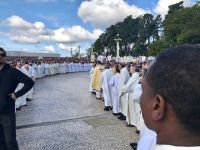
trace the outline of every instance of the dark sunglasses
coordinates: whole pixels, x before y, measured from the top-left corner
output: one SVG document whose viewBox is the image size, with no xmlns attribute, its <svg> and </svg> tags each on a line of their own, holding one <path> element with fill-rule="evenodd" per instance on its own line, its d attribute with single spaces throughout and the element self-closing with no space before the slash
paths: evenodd
<svg viewBox="0 0 200 150">
<path fill-rule="evenodd" d="M 5 53 L 0 53 L 0 54 L 1 57 L 5 57 L 6 56 Z"/>
</svg>

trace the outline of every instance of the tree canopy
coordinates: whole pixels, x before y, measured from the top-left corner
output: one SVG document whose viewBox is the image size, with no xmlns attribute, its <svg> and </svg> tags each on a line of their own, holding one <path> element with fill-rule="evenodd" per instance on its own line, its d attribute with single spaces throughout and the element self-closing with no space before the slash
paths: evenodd
<svg viewBox="0 0 200 150">
<path fill-rule="evenodd" d="M 157 55 L 162 49 L 179 44 L 188 43 L 200 43 L 200 6 L 197 4 L 191 7 L 184 7 L 182 1 L 178 3 L 170 6 L 169 5 L 169 10 L 163 22 L 160 14 L 155 17 L 151 14 L 145 14 L 136 18 L 132 18 L 132 16 L 129 16 L 122 21 L 118 23 L 107 28 L 104 33 L 100 35 L 98 39 L 95 42 L 93 46 L 93 52 L 100 54 L 104 51 L 105 47 L 110 55 L 116 56 L 116 43 L 115 39 L 117 38 L 117 34 L 119 34 L 119 38 L 121 38 L 120 45 L 120 56 L 131 55 L 131 56 L 148 55 Z"/>
</svg>

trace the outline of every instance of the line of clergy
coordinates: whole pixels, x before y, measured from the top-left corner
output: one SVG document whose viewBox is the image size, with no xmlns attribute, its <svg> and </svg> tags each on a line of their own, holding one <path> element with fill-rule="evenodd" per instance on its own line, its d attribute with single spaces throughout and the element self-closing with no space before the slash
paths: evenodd
<svg viewBox="0 0 200 150">
<path fill-rule="evenodd" d="M 93 94 L 96 95 L 96 99 L 104 101 L 105 108 L 103 109 L 106 111 L 112 111 L 114 116 L 117 116 L 119 120 L 126 120 L 126 127 L 136 127 L 136 134 L 140 134 L 140 141 L 146 144 L 139 144 L 143 146 L 141 147 L 135 142 L 129 144 L 133 149 L 137 149 L 141 150 L 150 148 L 151 146 L 156 144 L 156 133 L 148 129 L 145 125 L 142 115 L 140 105 L 140 96 L 142 92 L 141 82 L 148 67 L 152 61 L 145 59 L 142 63 L 138 62 L 128 63 L 123 63 L 111 62 L 103 64 L 99 61 L 93 64 L 90 73 L 90 87 L 89 91 Z M 148 142 L 144 141 L 148 139 Z"/>
<path fill-rule="evenodd" d="M 72 63 L 74 62 L 68 63 L 64 62 L 59 64 L 60 63 L 50 63 L 52 64 L 46 63 L 32 64 L 28 62 L 23 62 L 25 63 L 19 62 L 17 62 L 16 67 L 19 70 L 34 80 L 41 78 L 58 74 L 62 74 L 79 72 L 83 72 L 90 71 L 92 65 L 89 63 L 81 63 L 83 62 L 77 63 Z M 33 87 L 30 91 L 23 96 L 18 98 L 16 101 L 15 105 L 17 112 L 19 109 L 20 111 L 22 107 L 27 106 L 27 102 L 32 100 L 33 94 Z M 23 85 L 24 84 L 20 83 L 17 88 L 16 91 L 17 91 L 23 87 Z"/>
</svg>

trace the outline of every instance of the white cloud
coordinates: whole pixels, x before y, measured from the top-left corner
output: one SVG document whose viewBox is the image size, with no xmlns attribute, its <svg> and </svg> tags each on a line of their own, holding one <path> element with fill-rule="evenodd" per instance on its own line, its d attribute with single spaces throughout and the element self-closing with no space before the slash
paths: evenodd
<svg viewBox="0 0 200 150">
<path fill-rule="evenodd" d="M 58 47 L 63 50 L 66 51 L 72 51 L 70 50 L 74 51 L 78 51 L 78 48 L 79 44 L 77 43 L 71 43 L 65 44 L 62 43 L 58 44 Z"/>
<path fill-rule="evenodd" d="M 158 14 L 162 14 L 161 15 L 163 19 L 168 12 L 168 6 L 173 5 L 171 4 L 175 4 L 181 1 L 184 1 L 184 6 L 190 6 L 192 4 L 192 0 L 159 0 L 153 11 Z"/>
<path fill-rule="evenodd" d="M 31 28 L 32 24 L 31 26 L 31 23 L 28 22 L 21 18 L 22 17 L 16 16 L 12 16 L 6 19 L 6 23 L 10 26 L 16 28 L 27 29 Z"/>
<path fill-rule="evenodd" d="M 88 22 L 93 24 L 96 27 L 107 27 L 120 21 L 121 21 L 127 17 L 127 16 L 132 15 L 133 17 L 137 17 L 146 13 L 146 12 L 148 12 L 143 9 L 139 8 L 134 5 L 130 5 L 123 0 L 91 0 L 89 1 L 83 1 L 80 6 L 78 10 L 78 15 L 84 22 Z"/>
<path fill-rule="evenodd" d="M 92 32 L 92 33 L 86 30 L 80 26 L 74 26 L 70 28 L 60 28 L 54 31 L 54 36 L 52 37 L 54 41 L 59 42 L 63 42 L 61 43 L 68 42 L 72 42 L 76 41 L 76 42 L 88 40 L 93 40 L 97 39 L 102 32 L 102 31 L 97 29 Z"/>
<path fill-rule="evenodd" d="M 7 18 L 4 24 L 6 24 L 9 28 L 10 26 L 10 32 L 4 34 L 6 35 L 13 41 L 19 43 L 23 43 L 32 44 L 39 43 L 43 40 L 47 40 L 53 33 L 52 31 L 46 28 L 44 23 L 40 22 L 31 23 L 18 16 L 12 16 L 8 18 Z"/>
<path fill-rule="evenodd" d="M 50 46 L 45 46 L 44 48 L 46 53 L 55 53 L 55 49 L 53 45 L 48 45 Z"/>
<path fill-rule="evenodd" d="M 86 41 L 94 40 L 98 38 L 99 36 L 103 31 L 96 29 L 91 32 L 85 29 L 80 26 L 73 26 L 69 28 L 61 28 L 54 30 L 46 28 L 45 24 L 41 22 L 37 22 L 33 23 L 29 22 L 18 16 L 12 16 L 8 18 L 7 18 L 5 22 L 5 23 L 10 29 L 9 33 L 4 33 L 4 35 L 8 36 L 12 41 L 20 43 L 35 44 L 39 43 L 43 41 L 49 41 L 59 43 L 75 42 Z"/>
</svg>

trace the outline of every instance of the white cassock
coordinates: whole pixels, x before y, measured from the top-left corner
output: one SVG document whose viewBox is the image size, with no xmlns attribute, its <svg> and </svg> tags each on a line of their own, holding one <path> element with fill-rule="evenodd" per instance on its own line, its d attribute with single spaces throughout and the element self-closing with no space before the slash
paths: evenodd
<svg viewBox="0 0 200 150">
<path fill-rule="evenodd" d="M 31 89 L 26 93 L 24 97 L 26 97 L 24 98 L 25 100 L 23 102 L 23 106 L 27 104 L 26 102 L 26 98 L 27 98 L 32 99 L 33 93 L 33 88 Z M 29 72 L 31 71 L 27 70 L 23 67 L 22 68 L 23 73 L 27 75 L 27 76 L 31 78 L 34 76 Z"/>
<path fill-rule="evenodd" d="M 43 72 L 42 74 L 42 69 L 41 65 L 38 65 L 38 78 L 42 78 Z"/>
<path fill-rule="evenodd" d="M 113 113 L 118 113 L 120 112 L 119 105 L 119 81 L 120 75 L 121 74 L 117 73 L 116 74 L 112 76 L 110 83 L 112 92 L 111 95 L 113 109 Z"/>
<path fill-rule="evenodd" d="M 73 63 L 71 64 L 72 72 L 74 73 L 76 71 L 75 64 Z"/>
<path fill-rule="evenodd" d="M 157 135 L 155 132 L 149 129 L 148 129 L 142 137 L 140 138 L 138 143 L 137 150 L 153 150 L 155 148 Z M 172 149 L 167 149 L 170 150 Z"/>
<path fill-rule="evenodd" d="M 137 84 L 134 89 L 133 95 L 133 99 L 134 105 L 138 106 L 138 109 L 136 109 L 137 113 L 136 111 L 136 117 L 137 115 L 136 120 L 136 126 L 139 131 L 140 129 L 140 138 L 142 137 L 148 128 L 146 126 L 144 122 L 140 106 L 140 97 L 142 93 L 142 91 L 141 84 Z"/>
<path fill-rule="evenodd" d="M 46 76 L 45 71 L 46 71 L 45 64 L 43 63 L 41 64 L 42 70 L 42 77 L 45 77 Z"/>
<path fill-rule="evenodd" d="M 64 73 L 65 75 L 68 71 L 67 64 L 68 63 L 64 62 Z"/>
<path fill-rule="evenodd" d="M 66 73 L 65 72 L 65 64 L 64 63 L 60 64 L 62 65 L 62 69 L 60 70 L 62 70 L 62 74 Z"/>
<path fill-rule="evenodd" d="M 155 148 L 151 149 L 154 150 L 200 150 L 200 146 L 192 147 L 185 147 L 179 146 L 165 145 L 156 145 Z"/>
<path fill-rule="evenodd" d="M 89 92 L 93 92 L 94 91 L 92 87 L 92 83 L 93 79 L 94 68 L 92 68 L 90 72 L 90 81 Z"/>
<path fill-rule="evenodd" d="M 59 63 L 56 63 L 55 66 L 56 70 L 56 74 L 58 74 L 60 70 L 60 66 Z"/>
<path fill-rule="evenodd" d="M 61 64 L 59 64 L 59 70 L 58 68 L 59 72 L 58 70 L 59 74 L 61 74 L 63 73 L 63 65 Z"/>
<path fill-rule="evenodd" d="M 111 87 L 110 82 L 113 75 L 112 71 L 111 69 L 107 69 L 103 71 L 101 78 L 101 83 L 103 91 L 104 102 L 106 107 L 108 106 L 112 106 L 111 95 Z"/>
<path fill-rule="evenodd" d="M 87 71 L 87 64 L 85 62 L 83 65 L 83 70 L 84 72 Z"/>
<path fill-rule="evenodd" d="M 37 79 L 38 77 L 38 71 L 37 66 L 38 65 L 34 64 L 33 64 L 32 68 L 33 66 L 33 70 L 34 78 Z"/>
<path fill-rule="evenodd" d="M 52 71 L 52 75 L 55 75 L 55 64 L 53 62 L 51 65 Z"/>
<path fill-rule="evenodd" d="M 135 86 L 138 84 L 139 80 L 139 73 L 135 72 L 137 73 L 132 74 L 131 78 L 128 81 L 124 87 L 123 86 L 122 92 L 126 94 L 127 95 L 129 95 L 126 98 L 126 102 L 124 103 L 120 103 L 122 104 L 121 106 L 122 110 L 126 110 L 123 113 L 126 118 L 127 123 L 135 126 L 137 125 L 136 114 L 138 108 L 137 106 L 139 105 L 135 105 L 133 101 L 133 94 Z M 123 105 L 124 104 L 126 105 Z"/>
<path fill-rule="evenodd" d="M 15 102 L 15 109 L 18 108 L 20 108 L 22 106 L 23 102 L 23 96 L 20 97 L 19 96 Z M 19 83 L 15 91 L 16 92 L 22 89 L 24 85 L 23 83 Z M 19 71 L 23 72 L 22 69 L 18 68 L 16 69 L 21 70 Z"/>
<path fill-rule="evenodd" d="M 68 66 L 68 72 L 72 72 L 71 63 L 67 64 Z"/>
<path fill-rule="evenodd" d="M 122 106 L 126 105 L 126 100 L 127 98 L 125 97 L 129 96 L 125 93 L 122 94 L 122 90 L 125 85 L 128 81 L 130 77 L 130 73 L 129 73 L 127 68 L 125 67 L 121 69 L 120 72 L 119 85 L 119 89 L 120 103 L 119 108 L 120 106 L 120 110 L 122 114 L 126 114 L 127 110 L 125 110 L 124 106 L 122 109 Z"/>
<path fill-rule="evenodd" d="M 53 65 L 51 64 L 49 64 L 50 75 L 53 75 Z"/>
<path fill-rule="evenodd" d="M 48 76 L 50 75 L 50 71 L 49 64 L 47 62 L 45 65 L 45 75 Z"/>
<path fill-rule="evenodd" d="M 70 71 L 69 65 L 70 64 L 66 63 L 66 73 L 69 73 Z"/>
<path fill-rule="evenodd" d="M 81 71 L 81 67 L 80 63 L 76 63 L 76 72 L 80 72 Z"/>
</svg>

